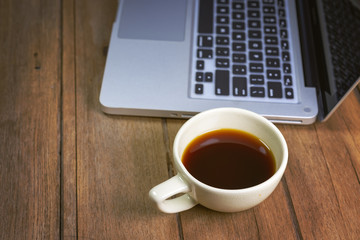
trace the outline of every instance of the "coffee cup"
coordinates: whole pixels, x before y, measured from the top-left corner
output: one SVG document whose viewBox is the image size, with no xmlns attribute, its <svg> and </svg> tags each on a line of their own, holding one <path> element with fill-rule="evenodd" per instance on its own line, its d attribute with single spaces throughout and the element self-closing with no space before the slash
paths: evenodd
<svg viewBox="0 0 360 240">
<path fill-rule="evenodd" d="M 236 212 L 246 210 L 257 205 L 267 198 L 274 190 L 280 181 L 286 168 L 288 159 L 288 149 L 285 139 L 277 127 L 267 119 L 251 111 L 235 108 L 216 108 L 199 113 L 187 121 L 179 130 L 175 138 L 173 146 L 174 165 L 177 172 L 176 175 L 151 189 L 149 193 L 150 198 L 155 202 L 160 210 L 166 213 L 174 213 L 187 210 L 199 204 L 216 211 L 225 212 Z M 261 179 L 243 179 L 250 178 L 258 174 Z M 238 162 L 242 162 L 238 167 Z"/>
</svg>

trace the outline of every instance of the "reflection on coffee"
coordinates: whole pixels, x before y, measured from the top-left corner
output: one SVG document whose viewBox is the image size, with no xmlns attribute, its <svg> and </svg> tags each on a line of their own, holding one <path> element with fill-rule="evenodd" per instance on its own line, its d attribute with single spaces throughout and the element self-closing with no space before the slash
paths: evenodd
<svg viewBox="0 0 360 240">
<path fill-rule="evenodd" d="M 261 183 L 267 180 L 275 173 L 276 167 L 275 159 L 271 151 L 268 146 L 255 136 L 246 132 L 232 129 L 220 129 L 203 134 L 191 141 L 184 151 L 182 158 L 182 162 L 191 175 L 200 181 L 206 184 L 217 188 L 228 189 L 239 189 L 251 187 Z"/>
</svg>

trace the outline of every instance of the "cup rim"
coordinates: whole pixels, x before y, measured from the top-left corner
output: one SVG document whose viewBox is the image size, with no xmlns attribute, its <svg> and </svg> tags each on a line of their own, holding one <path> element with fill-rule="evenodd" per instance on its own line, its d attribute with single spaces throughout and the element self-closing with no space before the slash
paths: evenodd
<svg viewBox="0 0 360 240">
<path fill-rule="evenodd" d="M 174 162 L 180 169 L 177 168 L 177 171 L 183 174 L 185 178 L 188 178 L 197 185 L 210 190 L 219 192 L 224 193 L 228 193 L 251 192 L 270 184 L 277 180 L 280 180 L 284 173 L 287 165 L 288 159 L 288 149 L 287 144 L 284 137 L 278 128 L 274 124 L 264 117 L 258 114 L 248 110 L 238 108 L 226 107 L 221 108 L 215 108 L 201 112 L 197 114 L 188 120 L 182 125 L 177 134 L 175 138 L 173 146 Z M 224 189 L 216 187 L 211 186 L 200 181 L 193 176 L 186 168 L 183 164 L 177 148 L 175 147 L 178 143 L 182 134 L 192 122 L 200 118 L 204 115 L 209 114 L 213 112 L 220 112 L 222 111 L 235 111 L 239 113 L 246 114 L 259 120 L 273 131 L 278 138 L 281 143 L 281 150 L 283 154 L 280 165 L 274 174 L 270 178 L 263 182 L 253 186 L 245 188 L 237 189 Z"/>
</svg>

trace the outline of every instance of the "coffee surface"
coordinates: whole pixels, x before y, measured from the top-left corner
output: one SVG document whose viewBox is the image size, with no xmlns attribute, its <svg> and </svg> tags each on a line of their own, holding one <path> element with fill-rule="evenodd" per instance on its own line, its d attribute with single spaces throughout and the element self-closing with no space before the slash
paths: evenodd
<svg viewBox="0 0 360 240">
<path fill-rule="evenodd" d="M 220 129 L 203 134 L 192 140 L 184 151 L 182 158 L 182 162 L 191 175 L 200 181 L 206 184 L 217 188 L 228 189 L 238 189 L 247 188 L 262 183 L 271 177 L 275 172 L 276 165 L 273 154 L 267 145 L 263 143 L 260 139 L 253 135 L 242 131 L 231 129 Z"/>
</svg>

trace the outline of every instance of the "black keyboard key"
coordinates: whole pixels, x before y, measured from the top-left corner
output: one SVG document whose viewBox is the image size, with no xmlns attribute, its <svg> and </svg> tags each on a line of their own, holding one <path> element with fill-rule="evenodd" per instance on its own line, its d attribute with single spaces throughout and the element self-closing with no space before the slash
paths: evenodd
<svg viewBox="0 0 360 240">
<path fill-rule="evenodd" d="M 246 54 L 233 54 L 232 57 L 233 62 L 238 63 L 245 63 L 246 61 Z"/>
<path fill-rule="evenodd" d="M 283 9 L 279 9 L 278 12 L 279 17 L 285 17 L 286 15 L 285 10 Z"/>
<path fill-rule="evenodd" d="M 233 20 L 244 20 L 245 18 L 245 13 L 243 12 L 233 12 L 232 15 Z"/>
<path fill-rule="evenodd" d="M 248 17 L 255 18 L 260 18 L 260 11 L 256 10 L 249 10 L 248 13 Z"/>
<path fill-rule="evenodd" d="M 229 17 L 227 16 L 217 16 L 216 20 L 217 18 L 217 23 L 220 24 L 228 24 L 229 22 Z"/>
<path fill-rule="evenodd" d="M 244 42 L 238 43 L 239 42 L 234 42 L 232 45 L 232 50 L 235 51 L 246 51 L 246 44 Z"/>
<path fill-rule="evenodd" d="M 283 66 L 283 72 L 286 73 L 291 73 L 291 65 L 287 63 L 284 63 Z"/>
<path fill-rule="evenodd" d="M 279 80 L 281 79 L 281 74 L 280 70 L 267 70 L 267 77 L 268 79 Z"/>
<path fill-rule="evenodd" d="M 278 6 L 280 7 L 284 7 L 285 5 L 285 4 L 284 0 L 278 0 Z"/>
<path fill-rule="evenodd" d="M 213 45 L 213 37 L 211 36 L 205 36 L 202 35 L 198 36 L 198 41 L 197 43 L 199 47 L 212 47 Z"/>
<path fill-rule="evenodd" d="M 266 36 L 265 39 L 265 43 L 269 45 L 277 45 L 278 43 L 278 38 L 275 36 Z"/>
<path fill-rule="evenodd" d="M 280 27 L 282 28 L 286 28 L 287 26 L 286 20 L 284 19 L 280 19 L 279 22 Z"/>
<path fill-rule="evenodd" d="M 251 87 L 250 90 L 250 95 L 253 97 L 265 97 L 265 89 L 262 87 Z"/>
<path fill-rule="evenodd" d="M 282 40 L 281 43 L 281 48 L 284 50 L 288 50 L 289 48 L 289 42 L 285 40 Z"/>
<path fill-rule="evenodd" d="M 228 14 L 229 12 L 229 7 L 225 6 L 218 6 L 217 9 L 217 13 L 220 14 Z"/>
<path fill-rule="evenodd" d="M 250 74 L 250 83 L 252 84 L 259 85 L 263 85 L 264 83 L 264 76 L 262 75 L 256 75 L 252 74 L 251 76 Z"/>
<path fill-rule="evenodd" d="M 223 68 L 228 68 L 230 64 L 229 61 L 229 59 L 217 58 L 216 61 L 216 67 Z"/>
<path fill-rule="evenodd" d="M 264 16 L 264 18 L 263 19 L 265 24 L 275 24 L 276 22 L 276 17 L 272 16 Z"/>
<path fill-rule="evenodd" d="M 229 76 L 229 71 L 221 70 L 216 70 L 215 73 L 215 94 L 218 95 L 229 95 L 229 87 L 230 83 Z"/>
<path fill-rule="evenodd" d="M 269 67 L 280 67 L 280 60 L 276 58 L 266 58 L 266 66 Z"/>
<path fill-rule="evenodd" d="M 293 99 L 294 97 L 294 93 L 292 88 L 285 88 L 285 97 L 288 99 Z"/>
<path fill-rule="evenodd" d="M 286 51 L 283 51 L 282 54 L 282 60 L 285 61 L 290 61 L 290 53 Z"/>
<path fill-rule="evenodd" d="M 274 14 L 275 12 L 275 7 L 270 6 L 267 6 L 263 7 L 263 13 L 266 14 Z"/>
<path fill-rule="evenodd" d="M 262 49 L 262 42 L 260 41 L 249 41 L 249 49 L 253 49 L 260 50 Z"/>
<path fill-rule="evenodd" d="M 249 59 L 253 61 L 261 61 L 263 60 L 263 56 L 262 52 L 255 52 L 251 51 L 250 53 L 249 51 Z"/>
<path fill-rule="evenodd" d="M 204 73 L 202 72 L 196 72 L 195 79 L 197 82 L 203 82 L 204 78 Z"/>
<path fill-rule="evenodd" d="M 257 1 L 248 1 L 248 8 L 259 8 L 259 2 Z"/>
<path fill-rule="evenodd" d="M 233 68 L 233 74 L 240 75 L 245 75 L 247 73 L 246 69 L 246 65 L 235 65 L 234 63 Z"/>
<path fill-rule="evenodd" d="M 247 96 L 247 79 L 244 77 L 234 77 L 233 80 L 233 95 L 236 96 Z"/>
<path fill-rule="evenodd" d="M 268 90 L 268 94 L 269 98 L 282 98 L 282 86 L 280 82 L 268 82 L 267 84 Z"/>
<path fill-rule="evenodd" d="M 279 54 L 279 48 L 275 47 L 266 47 L 265 50 L 266 55 L 269 56 L 278 56 Z"/>
<path fill-rule="evenodd" d="M 212 82 L 213 80 L 213 73 L 211 72 L 206 72 L 205 75 L 205 82 Z"/>
<path fill-rule="evenodd" d="M 229 56 L 230 49 L 226 47 L 217 47 L 216 50 L 216 56 Z"/>
<path fill-rule="evenodd" d="M 248 32 L 249 38 L 251 38 L 260 39 L 262 35 L 261 32 L 262 31 L 253 30 L 249 30 Z"/>
<path fill-rule="evenodd" d="M 195 84 L 195 93 L 198 94 L 203 94 L 203 84 Z"/>
<path fill-rule="evenodd" d="M 243 10 L 244 8 L 244 3 L 240 2 L 233 2 L 232 5 L 233 10 Z"/>
<path fill-rule="evenodd" d="M 251 63 L 249 64 L 250 70 L 250 72 L 261 73 L 265 72 L 264 71 L 264 67 L 262 63 Z"/>
<path fill-rule="evenodd" d="M 236 41 L 241 41 L 245 40 L 245 32 L 233 32 L 232 35 L 232 39 Z"/>
<path fill-rule="evenodd" d="M 260 28 L 261 26 L 261 22 L 258 20 L 249 20 L 248 23 L 248 27 L 251 28 Z"/>
<path fill-rule="evenodd" d="M 229 37 L 216 37 L 216 44 L 221 45 L 228 45 L 230 41 Z"/>
<path fill-rule="evenodd" d="M 217 0 L 217 3 L 222 4 L 228 4 L 229 2 L 229 0 Z"/>
<path fill-rule="evenodd" d="M 284 29 L 280 30 L 280 37 L 283 39 L 287 39 L 288 38 L 288 34 L 287 30 L 282 30 Z"/>
<path fill-rule="evenodd" d="M 292 86 L 293 82 L 292 80 L 292 76 L 290 75 L 284 75 L 284 85 L 287 86 Z"/>
<path fill-rule="evenodd" d="M 199 11 L 198 32 L 201 33 L 213 33 L 213 11 L 214 11 L 213 7 L 214 5 L 213 0 L 200 0 L 199 3 Z"/>
<path fill-rule="evenodd" d="M 197 52 L 197 57 L 200 58 L 209 59 L 213 58 L 213 51 L 209 49 L 198 49 Z"/>
<path fill-rule="evenodd" d="M 229 34 L 229 27 L 227 26 L 217 26 L 216 29 L 216 33 L 219 34 Z"/>
<path fill-rule="evenodd" d="M 199 70 L 203 70 L 204 68 L 205 63 L 204 62 L 203 60 L 197 60 L 196 65 L 196 69 Z"/>
<path fill-rule="evenodd" d="M 246 23 L 242 22 L 233 21 L 232 26 L 233 30 L 245 30 L 245 24 Z"/>
<path fill-rule="evenodd" d="M 264 32 L 267 34 L 277 34 L 277 30 L 276 26 L 265 26 L 264 28 Z"/>
</svg>

